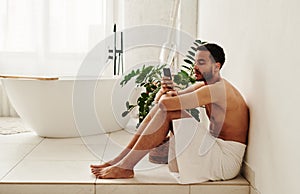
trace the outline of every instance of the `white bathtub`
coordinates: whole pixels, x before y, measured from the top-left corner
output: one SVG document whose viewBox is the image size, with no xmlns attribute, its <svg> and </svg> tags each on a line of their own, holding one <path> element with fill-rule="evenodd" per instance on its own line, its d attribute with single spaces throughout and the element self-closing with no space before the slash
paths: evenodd
<svg viewBox="0 0 300 194">
<path fill-rule="evenodd" d="M 118 79 L 112 78 L 90 79 L 92 78 L 79 78 L 63 77 L 58 80 L 47 80 L 17 79 L 7 78 L 2 80 L 3 85 L 12 104 L 19 115 L 24 121 L 26 125 L 36 132 L 39 136 L 59 138 L 85 136 L 90 135 L 116 131 L 125 127 L 127 121 L 120 116 L 124 108 L 119 106 L 126 101 L 118 102 L 112 102 L 112 98 L 115 86 Z M 113 108 L 112 104 L 116 104 Z M 87 87 L 91 89 L 86 90 Z"/>
</svg>

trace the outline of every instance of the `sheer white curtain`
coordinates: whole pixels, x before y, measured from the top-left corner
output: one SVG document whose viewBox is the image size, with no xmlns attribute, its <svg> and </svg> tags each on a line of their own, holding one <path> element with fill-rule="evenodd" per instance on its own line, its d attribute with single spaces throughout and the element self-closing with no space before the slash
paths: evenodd
<svg viewBox="0 0 300 194">
<path fill-rule="evenodd" d="M 16 112 L 12 106 L 11 105 L 7 97 L 5 90 L 1 87 L 1 82 L 0 85 L 0 100 L 1 104 L 0 109 L 0 116 L 3 117 L 14 117 L 18 116 Z"/>
<path fill-rule="evenodd" d="M 0 0 L 0 73 L 19 74 L 68 74 L 75 73 L 78 66 L 87 52 L 98 42 L 106 36 L 106 25 L 111 29 L 112 24 L 106 22 L 110 20 L 108 14 L 112 15 L 106 0 Z"/>
<path fill-rule="evenodd" d="M 57 76 L 64 75 L 75 75 L 81 63 L 87 52 L 110 32 L 112 28 L 113 5 L 111 1 L 103 0 L 0 0 L 0 74 L 19 75 L 53 75 Z M 5 102 L 2 99 L 1 105 Z"/>
</svg>

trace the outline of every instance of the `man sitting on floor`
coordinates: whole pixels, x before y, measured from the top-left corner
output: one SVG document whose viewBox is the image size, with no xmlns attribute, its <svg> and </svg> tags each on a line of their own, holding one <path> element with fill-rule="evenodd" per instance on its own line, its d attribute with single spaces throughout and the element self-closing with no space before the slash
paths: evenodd
<svg viewBox="0 0 300 194">
<path fill-rule="evenodd" d="M 162 143 L 172 126 L 172 121 L 176 119 L 192 117 L 184 110 L 198 107 L 205 106 L 206 113 L 210 121 L 209 132 L 209 136 L 205 136 L 207 130 L 201 128 L 197 129 L 198 133 L 197 138 L 192 139 L 200 144 L 204 137 L 212 138 L 215 142 L 204 155 L 200 155 L 197 149 L 193 154 L 189 156 L 189 160 L 193 161 L 193 165 L 182 165 L 178 162 L 178 166 L 187 166 L 188 169 L 178 168 L 179 175 L 187 177 L 192 176 L 190 182 L 202 182 L 208 180 L 224 180 L 233 178 L 239 173 L 246 146 L 249 121 L 249 113 L 247 105 L 242 96 L 237 89 L 220 75 L 220 71 L 225 61 L 225 55 L 223 50 L 219 45 L 209 43 L 198 47 L 195 57 L 194 74 L 198 82 L 181 91 L 175 91 L 171 89 L 173 85 L 172 80 L 164 78 L 162 81 L 162 87 L 156 97 L 157 104 L 151 110 L 139 127 L 137 132 L 127 146 L 117 157 L 110 161 L 101 165 L 91 165 L 91 172 L 98 178 L 106 179 L 113 178 L 132 178 L 134 175 L 134 167 L 149 151 Z M 193 175 L 188 172 L 194 172 Z"/>
</svg>

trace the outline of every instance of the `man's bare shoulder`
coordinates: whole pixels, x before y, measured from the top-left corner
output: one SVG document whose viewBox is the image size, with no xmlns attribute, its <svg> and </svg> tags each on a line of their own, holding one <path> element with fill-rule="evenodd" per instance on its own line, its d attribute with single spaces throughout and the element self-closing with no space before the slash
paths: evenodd
<svg viewBox="0 0 300 194">
<path fill-rule="evenodd" d="M 226 89 L 227 103 L 227 109 L 229 110 L 238 108 L 242 110 L 247 110 L 248 108 L 247 104 L 243 96 L 237 88 L 232 84 L 229 81 L 225 80 L 224 81 L 226 85 Z"/>
<path fill-rule="evenodd" d="M 231 83 L 228 81 L 224 79 L 223 79 L 224 81 L 225 86 L 226 84 L 226 91 L 230 96 L 230 94 L 235 96 L 236 97 L 244 99 L 243 98 L 243 97 L 239 90 Z"/>
<path fill-rule="evenodd" d="M 206 85 L 205 84 L 203 81 L 198 81 L 200 82 L 197 82 L 192 85 L 194 89 L 195 90 L 196 90 Z"/>
</svg>

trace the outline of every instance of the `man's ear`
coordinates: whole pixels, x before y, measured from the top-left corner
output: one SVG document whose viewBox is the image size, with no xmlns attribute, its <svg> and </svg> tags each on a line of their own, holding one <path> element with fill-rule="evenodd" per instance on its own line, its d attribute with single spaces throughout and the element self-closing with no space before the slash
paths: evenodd
<svg viewBox="0 0 300 194">
<path fill-rule="evenodd" d="M 216 71 L 220 71 L 221 65 L 219 62 L 216 62 L 215 65 L 216 68 L 215 69 Z"/>
</svg>

